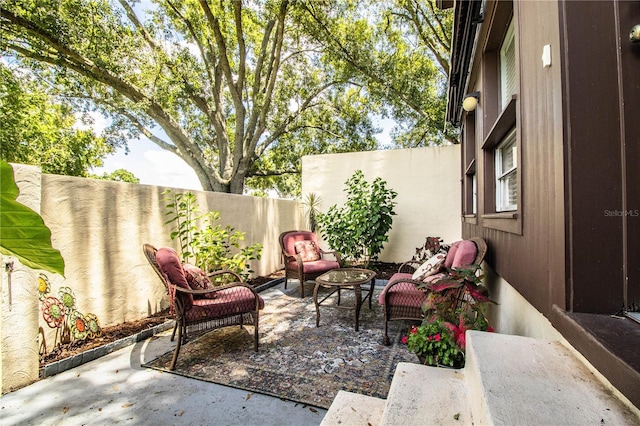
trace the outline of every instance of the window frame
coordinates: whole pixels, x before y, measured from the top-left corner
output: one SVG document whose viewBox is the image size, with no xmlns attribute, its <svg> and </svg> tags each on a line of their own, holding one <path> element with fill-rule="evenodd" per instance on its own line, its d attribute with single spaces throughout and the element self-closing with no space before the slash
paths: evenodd
<svg viewBox="0 0 640 426">
<path fill-rule="evenodd" d="M 481 90 L 483 94 L 482 115 L 482 138 L 478 179 L 478 220 L 481 227 L 522 235 L 523 225 L 522 215 L 524 202 L 522 187 L 522 170 L 517 171 L 516 186 L 517 205 L 504 208 L 498 206 L 498 197 L 496 166 L 496 151 L 505 138 L 515 129 L 516 162 L 517 166 L 522 166 L 522 140 L 521 129 L 518 125 L 520 112 L 518 98 L 520 79 L 518 27 L 518 21 L 514 12 L 514 3 L 509 1 L 495 3 L 488 15 L 490 25 L 486 32 L 486 36 L 483 47 L 481 67 Z M 513 89 L 506 90 L 514 92 L 503 97 L 503 74 L 501 70 L 501 52 L 513 37 L 513 73 Z"/>
</svg>

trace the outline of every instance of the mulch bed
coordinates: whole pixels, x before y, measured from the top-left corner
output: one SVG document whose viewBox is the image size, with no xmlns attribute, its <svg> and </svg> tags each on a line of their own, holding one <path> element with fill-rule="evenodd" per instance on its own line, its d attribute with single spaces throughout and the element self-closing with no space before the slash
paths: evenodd
<svg viewBox="0 0 640 426">
<path fill-rule="evenodd" d="M 64 344 L 60 344 L 48 353 L 41 357 L 40 364 L 43 366 L 75 355 L 91 349 L 111 343 L 118 340 L 135 334 L 163 323 L 170 318 L 168 309 L 148 317 L 134 321 L 119 324 L 103 328 L 101 336 L 92 340 L 78 341 Z M 397 271 L 400 264 L 395 263 L 375 262 L 369 267 L 378 273 L 376 278 L 381 279 L 388 279 Z M 256 287 L 276 279 L 284 277 L 284 271 L 280 270 L 266 276 L 260 276 L 248 280 L 247 283 Z"/>
</svg>

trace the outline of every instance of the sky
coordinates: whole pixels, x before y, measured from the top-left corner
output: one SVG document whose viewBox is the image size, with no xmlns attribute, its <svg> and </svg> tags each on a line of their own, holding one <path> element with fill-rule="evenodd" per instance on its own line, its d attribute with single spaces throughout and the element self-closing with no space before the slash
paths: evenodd
<svg viewBox="0 0 640 426">
<path fill-rule="evenodd" d="M 203 190 L 193 169 L 177 156 L 170 152 L 162 149 L 146 138 L 129 141 L 129 153 L 125 154 L 124 149 L 119 149 L 116 153 L 105 158 L 103 167 L 92 169 L 91 173 L 101 175 L 105 172 L 109 173 L 119 169 L 126 169 L 140 179 L 141 184 L 196 190 Z M 393 121 L 385 119 L 373 123 L 384 130 L 376 136 L 383 146 L 390 141 L 389 132 L 393 126 Z M 100 134 L 105 125 L 104 119 L 96 118 L 95 122 L 92 127 L 96 134 Z"/>
<path fill-rule="evenodd" d="M 177 156 L 170 152 L 162 149 L 145 138 L 138 140 L 129 141 L 129 153 L 125 154 L 124 149 L 119 149 L 115 154 L 105 158 L 103 167 L 93 169 L 92 173 L 101 175 L 105 172 L 109 173 L 119 169 L 126 169 L 140 179 L 140 183 L 152 185 L 195 190 L 203 190 L 193 169 Z"/>
</svg>

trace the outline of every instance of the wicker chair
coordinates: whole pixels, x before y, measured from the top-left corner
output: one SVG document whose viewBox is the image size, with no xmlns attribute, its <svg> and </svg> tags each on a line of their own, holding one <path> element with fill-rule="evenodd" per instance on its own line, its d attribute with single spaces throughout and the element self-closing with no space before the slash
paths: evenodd
<svg viewBox="0 0 640 426">
<path fill-rule="evenodd" d="M 299 280 L 300 284 L 301 298 L 304 298 L 304 283 L 309 280 L 313 280 L 324 273 L 330 270 L 339 268 L 341 260 L 340 254 L 334 251 L 325 251 L 320 248 L 318 244 L 316 235 L 312 231 L 295 230 L 282 232 L 279 237 L 285 271 L 285 290 L 290 278 Z M 305 253 L 300 249 L 300 243 L 310 243 L 312 248 L 311 256 L 305 256 L 309 252 Z M 335 260 L 325 258 L 326 255 L 332 255 Z"/>
<path fill-rule="evenodd" d="M 143 251 L 149 262 L 163 283 L 170 299 L 170 311 L 176 322 L 171 339 L 173 342 L 177 330 L 178 337 L 172 360 L 169 369 L 174 371 L 181 346 L 187 339 L 187 328 L 194 326 L 201 330 L 211 330 L 228 326 L 249 324 L 254 326 L 254 350 L 258 351 L 258 334 L 259 312 L 264 306 L 264 301 L 252 287 L 242 282 L 241 277 L 237 274 L 229 270 L 217 271 L 208 275 L 212 278 L 227 274 L 232 276 L 237 282 L 226 285 L 205 290 L 192 290 L 189 286 L 183 269 L 175 250 L 168 248 L 157 249 L 149 244 L 143 244 Z"/>
<path fill-rule="evenodd" d="M 416 286 L 423 284 L 426 280 L 415 280 L 411 277 L 421 262 L 409 261 L 401 265 L 397 273 L 392 276 L 380 295 L 378 301 L 383 307 L 385 322 L 383 344 L 389 346 L 390 342 L 388 334 L 388 321 L 405 320 L 423 320 L 422 305 L 427 296 L 426 290 L 420 289 Z M 472 238 L 466 241 L 474 242 L 470 244 L 458 242 L 452 244 L 444 262 L 443 272 L 431 276 L 426 281 L 434 281 L 445 276 L 447 268 L 455 268 L 472 264 L 481 265 L 487 251 L 487 244 L 482 238 Z M 469 249 L 465 252 L 457 249 L 460 243 Z M 474 250 L 471 254 L 468 250 Z"/>
</svg>

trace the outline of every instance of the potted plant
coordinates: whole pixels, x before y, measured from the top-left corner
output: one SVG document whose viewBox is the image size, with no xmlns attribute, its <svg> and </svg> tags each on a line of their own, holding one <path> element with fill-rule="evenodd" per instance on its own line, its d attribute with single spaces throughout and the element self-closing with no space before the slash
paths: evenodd
<svg viewBox="0 0 640 426">
<path fill-rule="evenodd" d="M 425 315 L 421 325 L 411 327 L 407 335 L 403 337 L 403 343 L 407 344 L 409 351 L 416 353 L 422 364 L 434 366 L 445 366 L 459 368 L 464 366 L 466 345 L 465 334 L 467 330 L 493 331 L 486 318 L 486 307 L 488 303 L 495 303 L 488 297 L 488 293 L 481 281 L 483 276 L 478 273 L 482 268 L 478 265 L 470 265 L 469 267 L 452 269 L 441 278 L 419 286 L 429 291 L 426 299 L 422 307 Z"/>
</svg>

